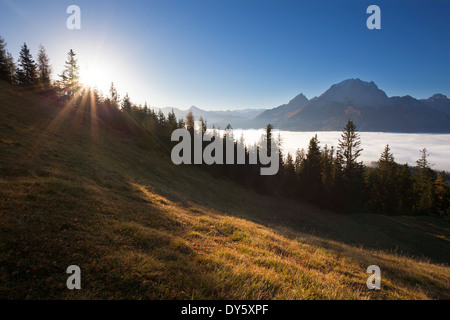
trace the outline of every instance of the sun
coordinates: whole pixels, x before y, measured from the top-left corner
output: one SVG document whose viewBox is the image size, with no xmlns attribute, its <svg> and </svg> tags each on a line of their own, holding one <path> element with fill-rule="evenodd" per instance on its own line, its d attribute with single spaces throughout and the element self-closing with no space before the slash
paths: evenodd
<svg viewBox="0 0 450 320">
<path fill-rule="evenodd" d="M 80 81 L 83 86 L 93 88 L 95 87 L 104 93 L 106 93 L 109 87 L 111 80 L 107 72 L 101 66 L 97 65 L 84 65 L 80 70 Z"/>
</svg>

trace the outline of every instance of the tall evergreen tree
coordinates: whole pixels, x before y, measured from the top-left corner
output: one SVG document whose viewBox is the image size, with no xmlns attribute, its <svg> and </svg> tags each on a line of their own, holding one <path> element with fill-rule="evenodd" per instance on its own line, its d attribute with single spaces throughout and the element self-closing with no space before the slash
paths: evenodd
<svg viewBox="0 0 450 320">
<path fill-rule="evenodd" d="M 49 63 L 49 58 L 43 45 L 41 44 L 39 48 L 39 50 L 37 58 L 37 65 L 39 81 L 40 84 L 44 90 L 48 90 L 51 86 L 51 77 L 52 69 Z"/>
<path fill-rule="evenodd" d="M 173 109 L 171 110 L 173 111 L 169 112 L 167 119 L 169 130 L 170 131 L 169 134 L 171 135 L 174 130 L 178 128 L 178 124 L 177 121 L 176 116 Z"/>
<path fill-rule="evenodd" d="M 202 134 L 204 135 L 207 129 L 207 124 L 206 120 L 204 120 L 202 116 L 200 116 L 199 121 L 200 126 Z"/>
<path fill-rule="evenodd" d="M 434 183 L 435 195 L 435 202 L 437 211 L 442 215 L 443 214 L 450 214 L 450 187 L 445 180 L 445 174 L 444 172 L 440 172 L 437 176 L 437 177 Z"/>
<path fill-rule="evenodd" d="M 16 79 L 15 75 L 16 69 L 16 65 L 14 61 L 14 59 L 11 53 L 10 52 L 6 52 L 6 75 L 5 79 L 9 82 L 13 84 L 16 84 Z"/>
<path fill-rule="evenodd" d="M 360 136 L 357 132 L 357 125 L 351 120 L 348 121 L 344 129 L 338 144 L 339 154 L 342 155 L 343 182 L 344 198 L 344 204 L 348 211 L 353 211 L 361 207 L 364 202 L 364 167 L 362 163 L 357 161 L 363 149 L 360 148 L 361 142 Z"/>
<path fill-rule="evenodd" d="M 400 204 L 400 212 L 403 214 L 411 214 L 412 210 L 412 205 L 413 207 L 415 197 L 413 189 L 413 183 L 414 183 L 412 175 L 408 165 L 404 164 L 401 168 L 398 174 L 398 185 L 397 189 L 399 194 Z"/>
<path fill-rule="evenodd" d="M 375 179 L 371 195 L 376 210 L 385 214 L 393 214 L 399 212 L 399 201 L 397 185 L 398 182 L 397 177 L 397 166 L 388 144 L 384 150 L 380 157 L 376 171 Z"/>
<path fill-rule="evenodd" d="M 8 80 L 9 76 L 8 76 L 7 57 L 6 43 L 4 39 L 1 36 L 0 38 L 0 78 L 6 80 Z"/>
<path fill-rule="evenodd" d="M 36 85 L 38 78 L 37 71 L 37 67 L 35 62 L 25 42 L 22 47 L 19 55 L 18 66 L 16 73 L 16 78 L 19 85 L 25 86 L 29 86 Z"/>
<path fill-rule="evenodd" d="M 189 111 L 187 115 L 186 114 L 186 118 L 185 125 L 187 130 L 191 132 L 192 135 L 194 132 L 195 126 L 194 117 L 192 111 Z"/>
<path fill-rule="evenodd" d="M 115 86 L 113 82 L 112 81 L 110 86 L 109 93 L 109 100 L 112 106 L 118 109 L 119 108 L 120 98 L 120 97 Z"/>
<path fill-rule="evenodd" d="M 321 162 L 322 170 L 321 174 L 322 180 L 323 185 L 327 187 L 327 189 L 331 189 L 333 182 L 332 183 L 333 177 L 332 173 L 333 161 L 334 149 L 333 147 L 329 148 L 326 144 L 321 154 Z"/>
<path fill-rule="evenodd" d="M 288 151 L 286 158 L 284 162 L 283 173 L 284 177 L 283 178 L 283 193 L 287 195 L 294 195 L 296 186 L 297 176 L 295 169 L 295 164 L 292 155 Z"/>
<path fill-rule="evenodd" d="M 273 126 L 269 123 L 266 127 L 266 132 L 267 150 L 267 155 L 269 156 L 271 155 L 271 151 L 272 135 Z"/>
<path fill-rule="evenodd" d="M 127 92 L 126 94 L 122 101 L 122 105 L 121 107 L 122 111 L 129 113 L 131 113 L 132 107 L 132 103 L 130 98 Z"/>
<path fill-rule="evenodd" d="M 318 202 L 322 195 L 321 158 L 321 151 L 319 145 L 319 141 L 316 134 L 310 141 L 309 144 L 308 149 L 305 160 L 303 161 L 303 165 L 300 171 L 300 177 L 299 175 L 301 197 L 308 201 L 313 202 Z"/>
<path fill-rule="evenodd" d="M 294 164 L 295 168 L 295 171 L 297 175 L 300 173 L 300 170 L 302 166 L 303 162 L 305 158 L 305 151 L 302 147 L 302 149 L 297 149 L 295 155 L 295 160 Z"/>
<path fill-rule="evenodd" d="M 60 84 L 63 96 L 72 96 L 80 89 L 79 78 L 79 68 L 77 60 L 75 57 L 76 55 L 74 51 L 71 48 L 68 54 L 67 62 L 65 60 L 65 67 L 60 77 L 61 79 Z"/>
<path fill-rule="evenodd" d="M 429 154 L 426 148 L 421 150 L 421 156 L 416 162 L 419 172 L 415 176 L 414 187 L 414 191 L 417 197 L 415 204 L 415 212 L 419 214 L 431 214 L 433 213 L 435 197 L 434 199 L 433 170 L 432 172 L 428 158 Z"/>
</svg>

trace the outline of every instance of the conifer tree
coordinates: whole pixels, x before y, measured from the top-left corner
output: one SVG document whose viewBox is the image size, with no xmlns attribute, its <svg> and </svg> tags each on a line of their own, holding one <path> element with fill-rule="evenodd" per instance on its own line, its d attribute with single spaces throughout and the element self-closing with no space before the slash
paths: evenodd
<svg viewBox="0 0 450 320">
<path fill-rule="evenodd" d="M 120 97 L 117 91 L 116 87 L 115 87 L 113 82 L 112 81 L 110 86 L 109 93 L 109 98 L 111 105 L 118 109 L 119 107 Z"/>
<path fill-rule="evenodd" d="M 283 182 L 283 193 L 287 195 L 292 195 L 295 193 L 296 181 L 296 177 L 297 175 L 295 169 L 295 164 L 292 155 L 288 151 L 286 158 L 285 162 L 284 160 L 283 173 L 284 177 Z"/>
<path fill-rule="evenodd" d="M 321 152 L 317 135 L 316 135 L 310 140 L 305 160 L 303 161 L 303 165 L 300 171 L 300 175 L 299 179 L 301 184 L 301 191 L 302 197 L 308 201 L 315 202 L 319 200 L 322 195 L 321 160 Z"/>
<path fill-rule="evenodd" d="M 267 151 L 267 155 L 269 156 L 271 155 L 271 151 L 272 135 L 273 126 L 269 123 L 266 127 L 266 133 Z"/>
<path fill-rule="evenodd" d="M 339 154 L 342 155 L 342 168 L 343 172 L 342 179 L 343 177 L 344 204 L 348 211 L 352 211 L 358 209 L 364 202 L 364 186 L 365 188 L 363 172 L 364 174 L 364 167 L 362 163 L 357 161 L 363 149 L 360 148 L 361 142 L 360 136 L 357 132 L 357 127 L 352 120 L 349 119 L 344 129 L 338 144 Z"/>
<path fill-rule="evenodd" d="M 48 90 L 51 86 L 51 77 L 52 69 L 49 63 L 49 59 L 45 49 L 42 45 L 40 45 L 38 54 L 37 59 L 37 65 L 39 82 L 42 87 L 44 90 Z"/>
<path fill-rule="evenodd" d="M 176 116 L 173 109 L 171 110 L 173 111 L 169 112 L 167 119 L 169 130 L 170 131 L 169 134 L 173 134 L 171 133 L 178 128 L 178 124 L 177 121 Z"/>
<path fill-rule="evenodd" d="M 388 145 L 387 144 L 384 150 L 380 157 L 376 171 L 374 184 L 371 196 L 378 212 L 385 214 L 390 214 L 397 213 L 399 208 L 399 200 L 397 190 L 397 167 L 392 154 Z"/>
<path fill-rule="evenodd" d="M 434 197 L 433 172 L 431 169 L 428 159 L 429 154 L 426 148 L 421 150 L 421 156 L 416 162 L 419 172 L 415 176 L 414 187 L 414 191 L 417 197 L 415 204 L 415 212 L 419 214 L 432 214 L 434 205 Z"/>
<path fill-rule="evenodd" d="M 6 80 L 8 80 L 9 77 L 7 63 L 7 55 L 6 44 L 5 40 L 1 37 L 0 38 L 0 78 Z"/>
<path fill-rule="evenodd" d="M 11 53 L 10 52 L 6 52 L 6 76 L 4 79 L 13 84 L 16 84 L 15 71 L 16 73 L 16 65 L 14 61 L 14 59 Z"/>
<path fill-rule="evenodd" d="M 439 172 L 441 173 L 438 173 L 437 177 L 434 183 L 436 208 L 437 210 L 441 215 L 450 213 L 450 187 L 445 180 L 445 173 L 443 172 Z"/>
<path fill-rule="evenodd" d="M 302 166 L 303 162 L 305 158 L 305 151 L 302 147 L 302 149 L 297 149 L 295 155 L 295 160 L 294 164 L 295 168 L 295 171 L 297 175 L 300 173 L 300 170 Z"/>
<path fill-rule="evenodd" d="M 19 56 L 18 63 L 18 67 L 16 73 L 16 79 L 18 84 L 24 86 L 31 86 L 36 84 L 38 79 L 37 72 L 37 67 L 35 62 L 25 42 L 21 49 Z"/>
<path fill-rule="evenodd" d="M 413 178 L 410 170 L 408 165 L 404 164 L 401 168 L 398 174 L 398 189 L 400 204 L 400 209 L 402 214 L 411 214 L 414 201 L 414 197 L 415 197 L 413 189 Z"/>
<path fill-rule="evenodd" d="M 127 92 L 124 98 L 123 98 L 121 107 L 122 111 L 126 112 L 127 113 L 131 113 L 132 107 L 131 99 L 130 98 Z"/>
<path fill-rule="evenodd" d="M 200 126 L 202 134 L 203 135 L 204 135 L 207 129 L 207 122 L 202 118 L 204 117 L 200 116 L 199 121 Z M 229 125 L 230 127 L 232 126 L 230 125 Z M 228 126 L 227 127 L 228 129 Z"/>
<path fill-rule="evenodd" d="M 77 60 L 75 57 L 76 55 L 74 51 L 70 49 L 67 60 L 65 63 L 65 67 L 60 77 L 61 79 L 60 84 L 63 96 L 72 96 L 80 89 L 79 78 L 79 68 Z"/>
<path fill-rule="evenodd" d="M 321 154 L 321 163 L 322 169 L 321 176 L 323 185 L 327 187 L 327 189 L 331 189 L 332 185 L 332 177 L 333 179 L 332 173 L 333 161 L 334 149 L 333 147 L 329 148 L 326 144 Z"/>
<path fill-rule="evenodd" d="M 194 117 L 192 111 L 189 111 L 187 115 L 186 114 L 186 118 L 185 125 L 187 130 L 191 132 L 192 135 L 194 132 L 195 125 L 194 121 Z"/>
</svg>

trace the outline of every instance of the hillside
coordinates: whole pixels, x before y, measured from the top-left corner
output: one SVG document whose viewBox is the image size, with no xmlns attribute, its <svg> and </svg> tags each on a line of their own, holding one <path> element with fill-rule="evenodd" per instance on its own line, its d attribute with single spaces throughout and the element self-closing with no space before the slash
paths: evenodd
<svg viewBox="0 0 450 320">
<path fill-rule="evenodd" d="M 192 166 L 176 167 L 153 137 L 131 121 L 124 121 L 129 130 L 117 131 L 81 105 L 56 107 L 54 102 L 0 82 L 0 277 L 0 298 L 7 299 L 316 299 L 450 299 L 450 272 L 450 221 L 432 217 L 391 217 L 365 214 L 341 215 L 289 200 L 259 195 L 230 181 L 215 179 L 203 170 Z M 82 289 L 71 291 L 66 288 L 66 267 L 74 264 L 80 266 L 82 273 Z M 382 273 L 382 291 L 368 291 L 366 268 L 374 264 L 380 266 Z"/>
</svg>

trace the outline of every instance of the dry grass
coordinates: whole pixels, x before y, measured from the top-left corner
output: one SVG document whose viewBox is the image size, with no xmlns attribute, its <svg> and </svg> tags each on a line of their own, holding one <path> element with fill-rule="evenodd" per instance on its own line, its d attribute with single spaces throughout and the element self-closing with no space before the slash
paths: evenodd
<svg viewBox="0 0 450 320">
<path fill-rule="evenodd" d="M 449 299 L 449 221 L 427 217 L 402 217 L 392 218 L 369 215 L 342 216 L 290 201 L 258 195 L 229 181 L 214 179 L 202 170 L 191 166 L 177 167 L 148 140 L 129 137 L 114 131 L 81 108 L 54 109 L 51 103 L 0 83 L 0 105 L 2 117 L 0 123 L 0 297 L 14 299 L 114 299 Z M 71 291 L 66 288 L 66 267 L 72 264 L 80 265 L 82 272 L 82 290 Z M 366 268 L 373 264 L 380 266 L 382 273 L 382 290 L 374 292 L 366 288 Z"/>
</svg>

